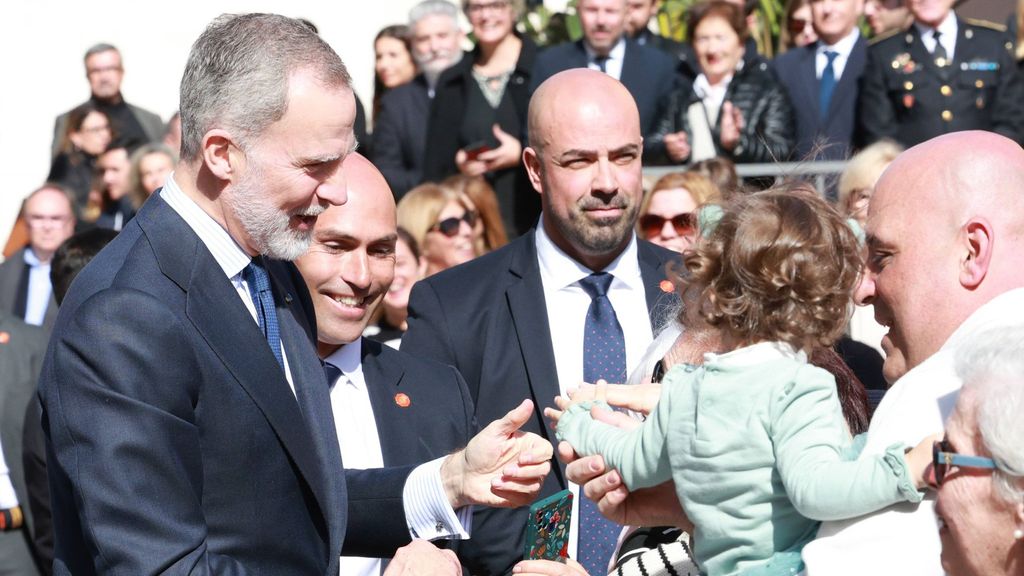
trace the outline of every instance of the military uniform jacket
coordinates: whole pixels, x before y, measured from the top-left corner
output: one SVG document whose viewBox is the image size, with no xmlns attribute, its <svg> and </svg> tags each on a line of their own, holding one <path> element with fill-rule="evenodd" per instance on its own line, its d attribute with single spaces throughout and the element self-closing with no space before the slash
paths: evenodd
<svg viewBox="0 0 1024 576">
<path fill-rule="evenodd" d="M 875 40 L 869 48 L 867 64 L 862 78 L 858 114 L 858 141 L 865 146 L 886 136 L 906 146 L 912 146 L 945 133 L 976 129 L 992 131 L 1020 142 L 1024 136 L 1024 88 L 1012 55 L 1012 45 L 1001 28 L 990 23 L 958 18 L 957 38 L 952 61 L 939 66 L 925 47 L 916 26 Z"/>
</svg>

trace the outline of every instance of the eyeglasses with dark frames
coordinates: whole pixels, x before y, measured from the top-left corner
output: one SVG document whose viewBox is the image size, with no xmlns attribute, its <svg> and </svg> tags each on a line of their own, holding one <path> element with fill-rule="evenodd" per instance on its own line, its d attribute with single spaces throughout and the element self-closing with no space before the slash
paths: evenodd
<svg viewBox="0 0 1024 576">
<path fill-rule="evenodd" d="M 960 468 L 981 469 L 996 469 L 995 461 L 990 458 L 979 456 L 962 455 L 953 451 L 947 439 L 933 443 L 933 468 L 936 485 L 941 485 L 951 466 L 956 466 Z"/>
<path fill-rule="evenodd" d="M 477 212 L 473 211 L 465 211 L 461 217 L 450 217 L 440 221 L 430 228 L 431 231 L 436 231 L 441 233 L 448 237 L 455 237 L 459 232 L 461 222 L 466 222 L 471 229 L 475 226 L 478 216 Z"/>
</svg>

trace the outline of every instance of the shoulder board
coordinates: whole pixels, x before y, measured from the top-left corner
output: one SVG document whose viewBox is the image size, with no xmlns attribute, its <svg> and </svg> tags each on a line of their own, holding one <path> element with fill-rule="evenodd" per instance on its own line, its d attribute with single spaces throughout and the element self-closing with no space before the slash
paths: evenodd
<svg viewBox="0 0 1024 576">
<path fill-rule="evenodd" d="M 905 33 L 905 30 L 899 29 L 895 29 L 886 32 L 880 35 L 874 37 L 869 40 L 869 45 L 874 45 L 880 42 L 897 35 Z"/>
<path fill-rule="evenodd" d="M 991 29 L 1000 32 L 1006 32 L 1007 28 L 1005 25 L 995 23 L 990 21 L 970 18 L 963 18 L 964 22 L 974 26 Z"/>
</svg>

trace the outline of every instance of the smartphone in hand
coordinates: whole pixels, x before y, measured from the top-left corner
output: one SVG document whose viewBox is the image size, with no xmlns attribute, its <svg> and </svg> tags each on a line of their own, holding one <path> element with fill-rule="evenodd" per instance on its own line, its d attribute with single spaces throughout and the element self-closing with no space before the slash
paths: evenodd
<svg viewBox="0 0 1024 576">
<path fill-rule="evenodd" d="M 523 559 L 529 560 L 536 559 L 558 560 L 567 558 L 573 499 L 572 491 L 565 489 L 530 506 Z"/>
</svg>

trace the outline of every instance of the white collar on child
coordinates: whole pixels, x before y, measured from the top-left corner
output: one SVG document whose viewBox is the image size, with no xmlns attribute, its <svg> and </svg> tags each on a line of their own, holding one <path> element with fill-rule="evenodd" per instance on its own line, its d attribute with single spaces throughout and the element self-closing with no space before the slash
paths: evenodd
<svg viewBox="0 0 1024 576">
<path fill-rule="evenodd" d="M 790 344 L 783 342 L 772 341 L 770 342 L 763 342 L 743 347 L 723 354 L 709 353 L 704 353 L 704 362 L 706 366 L 712 364 L 722 367 L 738 367 L 754 365 L 782 358 L 788 358 L 802 363 L 807 361 L 806 354 L 802 351 L 797 351 Z"/>
</svg>

